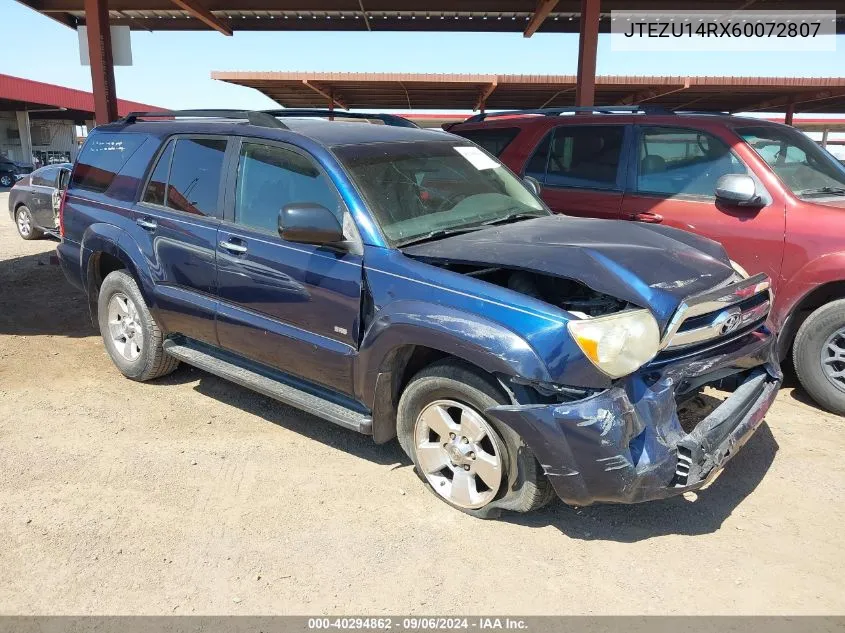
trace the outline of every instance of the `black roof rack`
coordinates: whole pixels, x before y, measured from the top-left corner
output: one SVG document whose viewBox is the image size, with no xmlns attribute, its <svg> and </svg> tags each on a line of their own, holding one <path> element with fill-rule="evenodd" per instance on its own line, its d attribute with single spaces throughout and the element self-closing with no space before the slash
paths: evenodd
<svg viewBox="0 0 845 633">
<path fill-rule="evenodd" d="M 198 118 L 209 118 L 240 119 L 248 121 L 251 125 L 281 129 L 290 129 L 271 114 L 259 111 L 222 109 L 201 109 L 197 110 L 179 110 L 148 112 L 130 112 L 118 122 L 130 124 L 135 122 L 139 118 L 175 118 L 179 117 Z"/>
<path fill-rule="evenodd" d="M 262 112 L 274 117 L 317 118 L 322 118 L 327 117 L 372 120 L 380 120 L 386 125 L 398 127 L 402 127 L 419 128 L 416 124 L 409 120 L 397 115 L 378 113 L 349 112 L 324 109 L 320 109 L 284 108 L 286 109 L 268 110 Z"/>
<path fill-rule="evenodd" d="M 527 114 L 534 114 L 548 116 L 557 116 L 562 114 L 579 112 L 604 114 L 627 113 L 670 114 L 673 112 L 661 106 L 572 106 L 568 107 L 562 107 L 527 109 L 503 111 L 491 113 L 481 113 L 468 118 L 464 123 L 480 122 L 492 117 L 513 116 Z"/>
</svg>

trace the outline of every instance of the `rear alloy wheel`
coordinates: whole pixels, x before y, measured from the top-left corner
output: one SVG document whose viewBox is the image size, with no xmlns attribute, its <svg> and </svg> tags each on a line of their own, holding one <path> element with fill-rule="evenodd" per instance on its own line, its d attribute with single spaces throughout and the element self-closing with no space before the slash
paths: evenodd
<svg viewBox="0 0 845 633">
<path fill-rule="evenodd" d="M 22 205 L 16 210 L 15 217 L 17 230 L 21 238 L 25 240 L 31 240 L 39 238 L 42 234 L 40 230 L 35 226 L 32 215 L 28 207 Z"/>
<path fill-rule="evenodd" d="M 118 292 L 111 296 L 108 306 L 108 322 L 109 334 L 116 350 L 124 359 L 131 362 L 137 359 L 142 352 L 143 338 L 143 333 L 140 325 L 138 311 L 133 301 L 122 292 Z"/>
<path fill-rule="evenodd" d="M 793 353 L 794 364 L 799 381 L 810 396 L 826 409 L 845 416 L 845 298 L 827 304 L 814 311 L 802 324 L 795 339 Z"/>
<path fill-rule="evenodd" d="M 178 365 L 178 360 L 167 354 L 162 347 L 164 336 L 147 307 L 136 282 L 125 270 L 117 270 L 108 274 L 100 287 L 98 299 L 98 321 L 106 349 L 118 369 L 128 378 L 139 381 L 145 381 L 171 373 Z"/>
<path fill-rule="evenodd" d="M 437 400 L 428 405 L 419 413 L 415 426 L 416 455 L 421 471 L 435 492 L 452 504 L 463 509 L 475 509 L 485 506 L 494 499 L 501 485 L 504 465 L 502 455 L 503 449 L 495 432 L 479 413 L 469 406 L 453 400 Z"/>
<path fill-rule="evenodd" d="M 6 174 L 0 176 L 0 186 L 5 187 L 10 187 L 14 184 L 13 179 L 10 175 Z"/>
</svg>

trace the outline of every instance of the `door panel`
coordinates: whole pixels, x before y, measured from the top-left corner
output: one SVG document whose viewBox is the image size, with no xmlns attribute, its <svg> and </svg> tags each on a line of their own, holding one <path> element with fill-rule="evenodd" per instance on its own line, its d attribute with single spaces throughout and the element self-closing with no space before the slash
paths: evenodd
<svg viewBox="0 0 845 633">
<path fill-rule="evenodd" d="M 751 173 L 741 159 L 725 142 L 706 132 L 676 128 L 644 128 L 638 130 L 638 157 L 630 167 L 631 190 L 625 194 L 622 206 L 623 217 L 629 220 L 664 224 L 698 234 L 722 243 L 731 258 L 752 275 L 762 272 L 768 274 L 775 285 L 780 275 L 785 225 L 783 202 L 776 200 L 763 208 L 738 206 L 717 201 L 714 194 L 716 179 L 727 173 Z"/>
<path fill-rule="evenodd" d="M 30 210 L 37 225 L 51 230 L 55 225 L 52 203 L 52 195 L 55 190 L 59 167 L 46 167 L 34 172 L 31 181 Z"/>
<path fill-rule="evenodd" d="M 167 333 L 180 333 L 211 344 L 217 344 L 215 316 L 217 301 L 216 245 L 222 207 L 220 194 L 227 140 L 221 137 L 179 137 L 169 141 L 159 156 L 140 203 L 135 206 L 135 221 L 129 230 L 131 237 L 141 246 L 156 283 L 155 291 L 156 309 L 163 328 Z"/>
<path fill-rule="evenodd" d="M 291 374 L 352 394 L 352 361 L 357 347 L 363 262 L 359 256 L 302 245 L 290 245 L 249 228 L 226 225 L 220 229 L 217 257 L 220 304 L 218 310 L 218 336 L 222 347 Z M 232 242 L 247 251 L 233 252 L 221 245 Z"/>
<path fill-rule="evenodd" d="M 287 203 L 317 203 L 331 209 L 341 221 L 346 212 L 331 181 L 311 157 L 281 144 L 245 142 L 241 144 L 235 181 L 231 186 L 231 214 L 220 230 L 217 248 L 219 298 L 218 335 L 222 347 L 296 376 L 353 395 L 352 368 L 357 348 L 363 275 L 361 255 L 344 250 L 286 242 L 278 236 L 278 213 Z"/>
</svg>

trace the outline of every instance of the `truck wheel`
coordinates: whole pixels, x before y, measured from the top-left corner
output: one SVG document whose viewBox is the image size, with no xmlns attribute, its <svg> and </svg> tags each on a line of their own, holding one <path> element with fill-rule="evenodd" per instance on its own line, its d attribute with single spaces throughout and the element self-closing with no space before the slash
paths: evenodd
<svg viewBox="0 0 845 633">
<path fill-rule="evenodd" d="M 840 415 L 845 415 L 845 299 L 831 302 L 817 309 L 804 321 L 795 338 L 793 349 L 793 359 L 796 373 L 801 384 L 813 399 L 826 409 Z"/>
<path fill-rule="evenodd" d="M 437 496 L 459 510 L 480 518 L 491 518 L 499 515 L 502 509 L 526 512 L 545 506 L 554 496 L 554 491 L 533 454 L 513 430 L 483 415 L 487 408 L 510 403 L 494 381 L 461 362 L 441 361 L 421 370 L 411 381 L 400 398 L 397 415 L 397 434 L 402 448 L 413 461 L 417 474 Z"/>
<path fill-rule="evenodd" d="M 25 240 L 33 240 L 41 237 L 42 233 L 35 225 L 31 212 L 24 204 L 18 207 L 15 213 L 16 227 L 21 238 Z"/>
<path fill-rule="evenodd" d="M 143 300 L 136 281 L 124 269 L 108 273 L 100 289 L 98 301 L 98 318 L 106 349 L 118 369 L 128 378 L 139 381 L 149 380 L 171 373 L 180 363 L 164 351 L 162 345 L 164 338 Z"/>
</svg>

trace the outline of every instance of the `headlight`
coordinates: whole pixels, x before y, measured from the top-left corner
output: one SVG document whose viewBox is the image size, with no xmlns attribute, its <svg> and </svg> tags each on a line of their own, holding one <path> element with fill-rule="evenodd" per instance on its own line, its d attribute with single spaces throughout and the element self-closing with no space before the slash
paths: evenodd
<svg viewBox="0 0 845 633">
<path fill-rule="evenodd" d="M 657 355 L 660 337 L 658 324 L 648 310 L 634 310 L 602 317 L 569 321 L 568 330 L 586 356 L 603 372 L 613 378 L 617 378 L 630 374 Z"/>
</svg>

